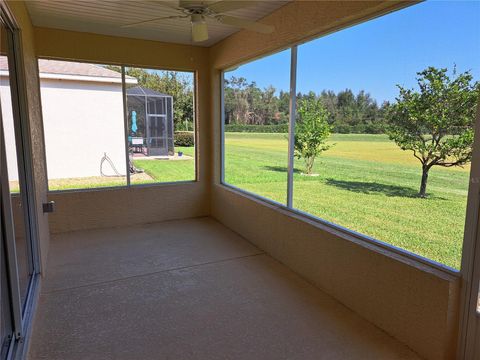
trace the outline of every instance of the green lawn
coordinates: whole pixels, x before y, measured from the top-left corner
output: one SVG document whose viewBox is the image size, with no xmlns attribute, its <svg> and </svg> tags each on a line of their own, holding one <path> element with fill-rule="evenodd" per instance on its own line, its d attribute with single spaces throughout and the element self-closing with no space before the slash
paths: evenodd
<svg viewBox="0 0 480 360">
<path fill-rule="evenodd" d="M 294 179 L 294 207 L 322 218 L 458 269 L 460 265 L 468 182 L 469 168 L 433 168 L 430 173 L 427 191 L 429 195 L 427 199 L 416 198 L 421 176 L 419 162 L 408 152 L 402 151 L 384 135 L 346 135 L 334 134 L 329 141 L 335 145 L 316 160 L 314 171 L 318 176 L 302 176 L 303 162 L 296 160 Z M 282 203 L 286 202 L 287 162 L 287 142 L 285 134 L 226 133 L 225 170 L 225 179 L 227 183 Z M 134 160 L 135 166 L 144 170 L 146 174 L 132 179 L 132 184 L 194 180 L 194 159 L 181 161 L 149 160 Z M 109 177 L 103 184 L 88 183 L 87 187 L 114 185 Z M 193 157 L 194 147 L 175 149 Z"/>
<path fill-rule="evenodd" d="M 435 168 L 431 170 L 428 186 L 429 198 L 421 199 L 416 197 L 421 177 L 419 162 L 408 152 L 402 151 L 384 135 L 344 135 L 336 134 L 331 136 L 331 143 L 336 144 L 317 160 L 313 171 L 320 176 L 310 177 L 302 175 L 303 162 L 296 160 L 294 179 L 294 207 L 322 218 L 432 259 L 458 269 L 460 265 L 461 248 L 465 215 L 469 168 L 455 169 Z M 286 201 L 287 140 L 285 134 L 226 133 L 225 172 L 225 182 L 282 203 Z"/>
<path fill-rule="evenodd" d="M 145 173 L 131 175 L 131 184 L 143 184 L 164 182 L 187 181 L 195 180 L 195 163 L 193 159 L 187 160 L 172 161 L 168 160 L 134 160 L 134 166 L 145 171 Z M 105 177 L 98 176 L 94 177 L 57 179 L 49 179 L 49 191 L 80 189 L 92 189 L 105 187 L 126 186 L 127 182 L 126 177 Z M 186 156 L 194 157 L 194 147 L 175 147 L 175 152 L 183 151 Z M 11 192 L 18 192 L 18 182 L 11 182 L 10 186 Z"/>
<path fill-rule="evenodd" d="M 148 180 L 142 179 L 130 181 L 135 184 L 164 182 L 187 181 L 195 180 L 195 168 L 194 153 L 195 155 L 194 147 L 175 147 L 175 152 L 181 151 L 186 155 L 193 158 L 190 160 L 180 160 L 176 161 L 164 160 L 134 160 L 135 167 L 142 169 L 152 178 Z"/>
</svg>

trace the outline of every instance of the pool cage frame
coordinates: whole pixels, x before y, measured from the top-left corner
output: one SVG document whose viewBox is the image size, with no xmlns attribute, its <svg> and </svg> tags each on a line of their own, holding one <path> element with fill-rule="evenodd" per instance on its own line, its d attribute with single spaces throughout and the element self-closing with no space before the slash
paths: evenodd
<svg viewBox="0 0 480 360">
<path fill-rule="evenodd" d="M 129 144 L 129 151 L 135 153 L 141 153 L 147 156 L 170 156 L 174 154 L 174 127 L 173 96 L 157 92 L 153 90 L 139 86 L 126 89 L 128 118 Z M 136 136 L 139 130 L 133 131 L 132 110 L 135 110 L 138 116 L 137 121 L 141 126 L 143 122 L 143 134 Z"/>
</svg>

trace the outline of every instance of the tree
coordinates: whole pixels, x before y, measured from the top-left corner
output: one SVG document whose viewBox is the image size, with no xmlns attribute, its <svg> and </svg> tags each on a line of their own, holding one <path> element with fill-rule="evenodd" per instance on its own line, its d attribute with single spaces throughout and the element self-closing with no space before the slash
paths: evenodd
<svg viewBox="0 0 480 360">
<path fill-rule="evenodd" d="M 187 75 L 183 73 L 174 71 L 149 71 L 139 68 L 126 68 L 126 75 L 131 76 L 137 79 L 138 85 L 159 92 L 167 94 L 172 96 L 174 101 L 174 126 L 176 130 L 193 130 L 194 109 L 193 94 L 193 86 L 192 79 Z M 108 64 L 107 68 L 114 71 L 121 72 L 121 67 Z"/>
<path fill-rule="evenodd" d="M 224 101 L 227 123 L 247 124 L 248 122 L 249 104 L 247 87 L 248 89 L 248 84 L 245 78 L 242 77 L 238 78 L 232 76 L 229 80 L 225 79 L 225 101 Z"/>
<path fill-rule="evenodd" d="M 323 90 L 320 94 L 319 96 L 323 104 L 329 113 L 329 117 L 328 121 L 331 125 L 335 124 L 336 120 L 338 117 L 338 98 L 334 91 L 328 90 Z"/>
<path fill-rule="evenodd" d="M 276 89 L 272 86 L 261 88 L 253 81 L 249 82 L 246 78 L 233 76 L 225 80 L 224 97 L 225 124 L 261 125 L 288 124 L 289 115 L 290 92 L 281 90 L 277 93 Z M 323 90 L 318 94 L 313 91 L 309 91 L 305 93 L 297 92 L 297 102 L 306 99 L 320 99 L 329 114 L 328 122 L 333 126 L 333 131 L 344 133 L 384 133 L 384 109 L 378 105 L 368 92 L 360 90 L 356 96 L 351 89 L 346 89 L 337 93 L 331 90 Z"/>
<path fill-rule="evenodd" d="M 395 102 L 387 111 L 388 126 L 387 131 L 390 138 L 403 150 L 413 150 L 413 156 L 421 162 L 422 168 L 422 175 L 419 196 L 425 198 L 429 171 L 433 166 L 451 167 L 456 166 L 463 166 L 471 160 L 474 134 L 475 108 L 480 92 L 480 86 L 478 82 L 472 84 L 472 75 L 468 71 L 458 75 L 454 68 L 452 80 L 445 69 L 438 69 L 434 67 L 430 67 L 419 73 L 417 79 L 419 91 L 404 88 L 398 84 L 399 94 Z"/>
<path fill-rule="evenodd" d="M 280 90 L 278 104 L 278 109 L 281 114 L 281 121 L 284 123 L 288 123 L 289 114 L 290 96 L 290 92 L 286 91 Z"/>
<path fill-rule="evenodd" d="M 305 97 L 299 101 L 298 110 L 298 120 L 295 127 L 295 137 L 294 142 L 296 158 L 303 158 L 305 162 L 305 173 L 310 176 L 316 158 L 324 151 L 328 150 L 330 146 L 326 144 L 326 140 L 330 135 L 331 127 L 328 123 L 329 114 L 322 103 L 321 99 L 313 97 Z"/>
</svg>

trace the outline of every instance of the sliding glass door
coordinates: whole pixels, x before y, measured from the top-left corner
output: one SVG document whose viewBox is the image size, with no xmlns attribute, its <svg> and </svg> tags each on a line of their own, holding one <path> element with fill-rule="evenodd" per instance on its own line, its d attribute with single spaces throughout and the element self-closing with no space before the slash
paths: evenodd
<svg viewBox="0 0 480 360">
<path fill-rule="evenodd" d="M 6 243 L 6 227 L 3 206 L 0 206 L 0 359 L 6 359 L 9 354 L 14 336 L 14 328 L 10 286 L 8 275 Z M 2 106 L 7 89 L 9 89 L 8 72 L 5 74 L 3 63 L 7 60 L 6 52 L 7 36 L 6 29 L 2 21 L 0 24 L 0 51 L 0 69 L 2 69 L 0 75 L 0 120 L 3 119 L 3 115 L 7 110 L 6 104 Z M 2 179 L 4 175 L 3 171 L 5 167 L 4 160 L 4 153 L 5 145 L 3 133 L 3 120 L 2 120 L 0 130 L 0 166 Z M 3 179 L 0 183 L 0 204 L 3 205 L 5 201 L 3 194 L 5 193 L 2 185 Z M 11 106 L 7 109 L 11 110 Z"/>
<path fill-rule="evenodd" d="M 25 165 L 22 138 L 22 127 L 19 120 L 18 108 L 13 74 L 16 72 L 11 70 L 15 65 L 14 55 L 12 51 L 14 33 L 6 25 L 2 23 L 2 37 L 6 37 L 7 48 L 0 55 L 0 98 L 2 109 L 2 125 L 3 129 L 6 164 L 6 172 L 2 172 L 3 176 L 8 176 L 8 198 L 3 201 L 10 202 L 13 225 L 13 235 L 15 242 L 17 267 L 18 271 L 20 296 L 22 311 L 24 310 L 29 287 L 34 272 L 31 242 L 31 235 L 29 227 L 29 212 L 25 170 Z"/>
<path fill-rule="evenodd" d="M 2 232 L 0 232 L 0 305 L 0 359 L 3 359 L 7 357 L 13 337 L 13 332 L 12 311 L 10 299 L 10 293 L 7 274 L 7 263 L 4 239 Z M 0 208 L 0 216 L 3 217 L 2 212 Z"/>
<path fill-rule="evenodd" d="M 19 72 L 20 57 L 18 37 L 18 33 L 6 8 L 0 3 L 0 160 L 0 314 L 0 359 L 8 359 L 14 350 L 17 356 L 22 349 L 23 341 L 16 341 L 23 338 L 30 321 L 29 310 L 31 308 L 37 271 L 37 258 L 33 245 L 36 240 L 34 229 L 35 224 L 31 167 L 27 161 L 28 157 L 28 130 L 24 109 L 26 108 L 21 95 L 22 84 Z"/>
</svg>

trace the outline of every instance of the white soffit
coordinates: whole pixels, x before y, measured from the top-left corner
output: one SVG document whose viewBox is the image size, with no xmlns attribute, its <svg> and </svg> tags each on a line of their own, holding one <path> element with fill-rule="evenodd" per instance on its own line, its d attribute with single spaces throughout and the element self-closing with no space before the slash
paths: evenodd
<svg viewBox="0 0 480 360">
<path fill-rule="evenodd" d="M 177 15 L 180 14 L 173 9 L 154 1 L 140 0 L 121 1 L 107 0 L 83 0 L 79 1 L 67 0 L 42 0 L 40 1 L 26 1 L 27 8 L 34 26 L 125 37 L 183 44 L 193 44 L 191 40 L 191 28 L 189 19 L 169 19 L 143 24 L 133 27 L 120 27 L 125 24 L 147 20 L 158 17 Z M 231 11 L 226 14 L 251 20 L 258 20 L 268 15 L 287 3 L 288 1 L 267 0 L 269 1 L 259 1 L 256 5 L 239 10 Z M 222 24 L 207 18 L 209 37 L 207 41 L 194 44 L 209 47 L 241 29 Z M 178 1 L 167 1 L 174 6 L 178 5 Z M 217 1 L 208 1 L 209 4 Z"/>
</svg>

